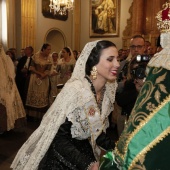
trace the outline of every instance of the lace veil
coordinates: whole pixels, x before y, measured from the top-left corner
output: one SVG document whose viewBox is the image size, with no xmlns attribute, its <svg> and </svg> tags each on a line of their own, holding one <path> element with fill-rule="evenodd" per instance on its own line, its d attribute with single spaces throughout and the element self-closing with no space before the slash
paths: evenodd
<svg viewBox="0 0 170 170">
<path fill-rule="evenodd" d="M 72 49 L 69 47 L 66 48 L 70 48 L 69 49 L 71 53 L 71 59 L 69 63 L 71 64 L 75 64 L 76 61 L 73 53 Z M 62 51 L 60 51 L 58 55 L 59 56 L 58 59 L 59 63 L 63 63 L 62 62 L 61 54 L 62 56 Z"/>
<path fill-rule="evenodd" d="M 153 58 L 152 58 L 148 64 L 149 67 L 162 67 L 168 70 L 170 70 L 170 56 L 169 58 L 170 54 L 170 32 L 166 33 L 161 33 L 161 37 L 160 37 L 161 42 L 160 42 L 163 49 L 158 53 L 155 54 Z"/>
<path fill-rule="evenodd" d="M 5 106 L 7 115 L 7 130 L 13 129 L 14 128 L 15 120 L 19 119 L 17 118 L 25 117 L 26 114 L 17 88 L 15 82 L 15 70 L 14 65 L 10 57 L 6 55 L 2 46 L 2 44 L 0 44 L 0 103 Z"/>
<path fill-rule="evenodd" d="M 41 160 L 44 156 L 47 151 L 57 132 L 60 126 L 65 120 L 67 115 L 78 107 L 84 106 L 84 103 L 88 102 L 91 96 L 82 99 L 77 97 L 82 89 L 81 88 L 85 81 L 85 65 L 89 55 L 91 51 L 96 45 L 98 41 L 87 43 L 82 52 L 79 58 L 76 63 L 72 76 L 67 82 L 61 91 L 52 105 L 44 116 L 42 121 L 40 125 L 23 145 L 17 154 L 11 166 L 14 170 L 36 170 Z M 109 83 L 107 92 L 111 102 L 114 102 L 117 83 Z"/>
</svg>

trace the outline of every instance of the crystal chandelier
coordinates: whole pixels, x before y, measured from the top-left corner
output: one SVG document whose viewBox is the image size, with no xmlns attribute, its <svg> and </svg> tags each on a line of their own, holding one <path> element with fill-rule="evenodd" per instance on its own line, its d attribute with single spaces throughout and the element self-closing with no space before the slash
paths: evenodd
<svg viewBox="0 0 170 170">
<path fill-rule="evenodd" d="M 73 6 L 74 0 L 50 0 L 50 6 L 49 4 L 50 10 L 51 13 L 53 10 L 54 14 L 55 16 L 57 12 L 58 13 L 61 15 L 66 15 L 67 13 L 67 11 L 73 10 Z"/>
</svg>

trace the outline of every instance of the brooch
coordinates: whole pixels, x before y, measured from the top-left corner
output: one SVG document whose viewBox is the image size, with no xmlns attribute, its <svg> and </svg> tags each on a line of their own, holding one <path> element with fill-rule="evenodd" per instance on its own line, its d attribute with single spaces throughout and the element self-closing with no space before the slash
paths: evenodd
<svg viewBox="0 0 170 170">
<path fill-rule="evenodd" d="M 88 116 L 94 116 L 95 112 L 95 110 L 92 106 L 89 110 L 88 114 L 90 115 Z"/>
</svg>

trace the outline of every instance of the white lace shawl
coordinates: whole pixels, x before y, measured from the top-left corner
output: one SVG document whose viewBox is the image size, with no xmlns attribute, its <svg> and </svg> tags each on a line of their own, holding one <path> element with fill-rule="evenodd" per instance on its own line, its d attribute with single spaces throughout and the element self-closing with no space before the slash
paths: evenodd
<svg viewBox="0 0 170 170">
<path fill-rule="evenodd" d="M 14 65 L 10 57 L 6 55 L 1 44 L 0 45 L 0 103 L 5 106 L 7 115 L 7 130 L 10 130 L 14 128 L 15 121 L 20 118 L 25 117 L 26 115 L 21 99 L 17 88 L 15 82 L 15 70 Z"/>
<path fill-rule="evenodd" d="M 161 41 L 162 42 L 160 42 L 163 49 L 160 52 L 155 54 L 153 58 L 152 58 L 148 64 L 149 67 L 162 67 L 168 70 L 170 70 L 170 32 L 166 33 L 161 33 L 161 38 L 160 36 Z"/>
<path fill-rule="evenodd" d="M 36 170 L 41 160 L 44 156 L 47 151 L 57 132 L 60 126 L 64 122 L 67 116 L 73 123 L 72 130 L 72 136 L 77 137 L 73 135 L 73 129 L 76 128 L 76 122 L 74 122 L 74 118 L 70 116 L 73 111 L 78 110 L 84 107 L 87 103 L 92 102 L 95 106 L 95 101 L 94 96 L 90 89 L 90 85 L 85 78 L 85 64 L 90 53 L 94 46 L 96 45 L 97 41 L 93 42 L 86 44 L 79 58 L 76 63 L 72 76 L 68 82 L 67 82 L 62 90 L 58 95 L 56 99 L 52 105 L 44 116 L 42 121 L 40 125 L 29 138 L 24 144 L 18 152 L 11 166 L 14 170 Z M 113 110 L 113 105 L 115 98 L 115 94 L 117 86 L 117 83 L 106 83 L 106 89 L 102 106 L 102 119 L 108 116 L 111 110 Z M 78 139 L 79 138 L 84 138 L 84 135 L 79 135 Z M 104 129 L 108 126 L 106 122 Z M 91 142 L 95 145 L 95 140 Z M 78 124 L 77 129 L 80 128 Z"/>
</svg>

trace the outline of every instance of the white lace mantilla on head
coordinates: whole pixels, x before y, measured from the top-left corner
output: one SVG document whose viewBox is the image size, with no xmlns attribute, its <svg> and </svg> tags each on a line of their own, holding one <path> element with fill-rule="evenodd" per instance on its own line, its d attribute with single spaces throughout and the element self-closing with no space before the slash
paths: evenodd
<svg viewBox="0 0 170 170">
<path fill-rule="evenodd" d="M 87 122 L 87 111 L 82 117 L 80 113 L 80 109 L 87 108 L 87 103 L 92 103 L 93 106 L 97 105 L 93 94 L 90 89 L 90 85 L 85 77 L 85 65 L 89 55 L 91 51 L 98 41 L 94 41 L 87 44 L 84 48 L 79 58 L 76 63 L 72 76 L 58 95 L 54 102 L 47 112 L 44 116 L 42 121 L 40 125 L 29 138 L 24 144 L 18 152 L 11 166 L 14 170 L 34 170 L 38 169 L 38 166 L 48 149 L 56 134 L 61 124 L 63 124 L 67 116 L 73 124 L 71 130 L 72 136 L 79 139 L 83 139 L 89 136 L 90 133 L 89 128 L 90 127 L 89 122 Z M 105 120 L 108 115 L 113 109 L 113 103 L 115 99 L 115 94 L 117 86 L 117 83 L 107 83 L 102 106 L 101 120 L 99 121 Z M 88 124 L 87 129 L 83 134 L 82 130 L 86 123 Z M 100 131 L 104 130 L 108 125 L 106 121 Z M 95 142 L 92 138 L 92 143 L 93 151 L 95 151 Z M 96 139 L 99 133 L 97 134 L 92 134 Z M 75 119 L 76 116 L 81 116 L 80 119 Z M 79 127 L 82 122 L 83 127 Z"/>
<path fill-rule="evenodd" d="M 152 58 L 148 64 L 149 67 L 160 67 L 164 68 L 168 70 L 170 70 L 170 32 L 166 33 L 161 33 L 161 38 L 160 36 L 161 41 L 161 45 L 163 49 L 160 52 L 155 54 L 153 58 Z"/>
</svg>

